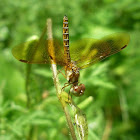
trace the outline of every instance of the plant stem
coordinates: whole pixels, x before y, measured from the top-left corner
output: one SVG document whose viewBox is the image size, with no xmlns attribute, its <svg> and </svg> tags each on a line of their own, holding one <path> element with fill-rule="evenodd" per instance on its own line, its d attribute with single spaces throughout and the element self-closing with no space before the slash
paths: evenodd
<svg viewBox="0 0 140 140">
<path fill-rule="evenodd" d="M 55 63 L 55 59 L 54 50 L 55 49 L 53 45 L 52 29 L 52 23 L 51 19 L 47 19 L 47 26 L 48 42 L 48 48 L 46 48 L 50 50 L 48 50 L 51 55 L 52 57 L 53 55 L 53 59 L 51 59 L 51 66 L 53 73 L 53 79 L 57 94 L 57 96 L 59 100 L 60 101 L 62 106 L 65 113 L 65 114 L 67 121 L 70 131 L 71 135 L 73 139 L 74 140 L 76 140 L 77 139 L 75 133 L 73 125 L 71 119 L 70 115 L 66 106 L 67 104 L 65 95 L 67 95 L 63 92 L 61 92 L 61 88 L 58 77 L 57 71 L 57 67 Z"/>
<path fill-rule="evenodd" d="M 111 132 L 112 126 L 112 119 L 109 118 L 106 122 L 106 126 L 103 134 L 102 140 L 108 140 Z"/>
</svg>

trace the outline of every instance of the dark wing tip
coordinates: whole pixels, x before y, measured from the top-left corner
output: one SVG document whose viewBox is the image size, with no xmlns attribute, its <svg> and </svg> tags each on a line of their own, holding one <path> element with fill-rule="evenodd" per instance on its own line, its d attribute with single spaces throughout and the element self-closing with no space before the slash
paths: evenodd
<svg viewBox="0 0 140 140">
<path fill-rule="evenodd" d="M 126 45 L 122 47 L 121 50 L 127 47 L 127 45 Z"/>
<path fill-rule="evenodd" d="M 27 62 L 29 61 L 25 60 L 20 59 L 19 61 L 26 63 L 29 63 Z"/>
</svg>

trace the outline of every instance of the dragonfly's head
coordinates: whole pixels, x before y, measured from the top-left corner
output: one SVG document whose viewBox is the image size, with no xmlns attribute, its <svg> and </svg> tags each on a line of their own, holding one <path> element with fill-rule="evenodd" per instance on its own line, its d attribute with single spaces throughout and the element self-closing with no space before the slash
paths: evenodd
<svg viewBox="0 0 140 140">
<path fill-rule="evenodd" d="M 72 86 L 70 90 L 70 91 L 73 95 L 78 97 L 83 95 L 85 90 L 85 85 L 83 84 L 79 84 L 81 85 Z"/>
</svg>

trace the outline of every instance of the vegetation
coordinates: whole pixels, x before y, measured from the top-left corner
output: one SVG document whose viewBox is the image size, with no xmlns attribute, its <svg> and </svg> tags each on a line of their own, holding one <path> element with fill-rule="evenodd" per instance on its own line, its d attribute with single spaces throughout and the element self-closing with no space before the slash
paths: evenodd
<svg viewBox="0 0 140 140">
<path fill-rule="evenodd" d="M 88 0 L 86 1 L 82 0 L 72 1 L 70 2 L 61 0 L 51 1 L 26 0 L 22 1 L 16 0 L 14 1 L 6 0 L 0 3 L 1 14 L 0 15 L 0 140 L 36 140 L 71 139 L 63 110 L 56 95 L 56 90 L 53 83 L 52 72 L 50 69 L 51 65 L 29 65 L 21 63 L 14 59 L 11 52 L 11 49 L 18 44 L 25 41 L 33 35 L 40 35 L 46 23 L 47 18 L 51 18 L 53 23 L 53 37 L 62 41 L 62 19 L 65 14 L 69 17 L 70 41 L 71 42 L 80 38 L 98 38 L 116 32 L 124 31 L 129 33 L 131 37 L 131 40 L 127 48 L 121 52 L 112 56 L 107 59 L 88 68 L 81 70 L 80 81 L 85 84 L 86 88 L 84 96 L 72 98 L 77 106 L 82 109 L 86 116 L 88 123 L 88 140 L 139 140 L 140 136 L 139 132 L 140 128 L 140 113 L 140 93 L 139 95 L 140 87 L 140 75 L 139 73 L 140 67 L 139 63 L 140 59 L 140 42 L 139 38 L 140 34 L 140 0 Z M 59 74 L 59 78 L 62 87 L 66 81 L 63 75 Z M 29 78 L 26 77 L 29 70 L 31 74 Z"/>
</svg>

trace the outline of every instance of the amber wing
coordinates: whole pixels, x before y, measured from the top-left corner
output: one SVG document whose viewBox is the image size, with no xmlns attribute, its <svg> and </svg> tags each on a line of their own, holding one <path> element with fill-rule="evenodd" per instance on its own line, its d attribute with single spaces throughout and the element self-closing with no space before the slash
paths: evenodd
<svg viewBox="0 0 140 140">
<path fill-rule="evenodd" d="M 12 51 L 13 56 L 18 60 L 22 62 L 33 64 L 43 64 L 50 63 L 50 59 L 53 59 L 55 62 L 56 63 L 63 66 L 65 65 L 64 57 L 63 46 L 60 46 L 60 43 L 58 41 L 54 40 L 52 41 L 54 46 L 54 55 L 52 55 L 51 46 L 48 45 L 50 41 L 46 40 L 45 37 L 46 39 L 45 33 L 46 35 L 46 29 L 45 27 L 44 31 L 41 36 L 40 39 L 32 41 L 29 41 L 19 45 L 13 48 Z"/>
<path fill-rule="evenodd" d="M 120 51 L 126 47 L 128 45 L 130 38 L 129 34 L 125 33 L 116 33 L 105 37 L 99 40 L 95 39 L 83 39 L 71 44 L 70 49 L 71 55 L 71 59 L 76 62 L 76 63 L 79 68 L 80 69 L 85 68 L 95 63 L 104 59 L 109 56 L 114 54 Z"/>
</svg>

